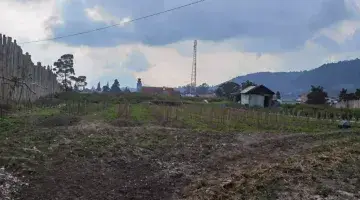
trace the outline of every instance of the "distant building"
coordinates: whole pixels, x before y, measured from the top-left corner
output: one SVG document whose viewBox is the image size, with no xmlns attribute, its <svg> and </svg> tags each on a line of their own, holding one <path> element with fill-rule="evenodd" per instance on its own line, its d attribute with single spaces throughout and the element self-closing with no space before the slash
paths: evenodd
<svg viewBox="0 0 360 200">
<path fill-rule="evenodd" d="M 174 88 L 160 87 L 149 87 L 143 86 L 141 89 L 141 93 L 152 95 L 161 95 L 176 96 L 180 96 L 180 92 L 175 90 Z"/>
<path fill-rule="evenodd" d="M 240 99 L 240 102 L 242 105 L 246 105 L 250 107 L 270 107 L 272 104 L 273 96 L 275 93 L 271 90 L 263 85 L 259 85 L 255 86 L 251 86 L 247 87 L 239 92 L 233 94 L 235 98 L 236 99 Z"/>
</svg>

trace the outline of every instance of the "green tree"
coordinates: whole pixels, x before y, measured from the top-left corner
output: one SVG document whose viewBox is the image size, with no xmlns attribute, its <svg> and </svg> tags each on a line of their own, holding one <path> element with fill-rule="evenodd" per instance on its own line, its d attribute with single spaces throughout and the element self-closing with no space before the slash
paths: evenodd
<svg viewBox="0 0 360 200">
<path fill-rule="evenodd" d="M 346 99 L 347 93 L 347 89 L 343 88 L 342 89 L 339 94 L 339 100 L 341 101 L 345 101 Z"/>
<path fill-rule="evenodd" d="M 218 86 L 219 87 L 215 90 L 215 94 L 219 97 L 224 97 L 231 98 L 231 93 L 232 93 L 236 92 L 240 90 L 240 85 L 234 82 L 226 82 L 222 84 Z"/>
<path fill-rule="evenodd" d="M 130 89 L 127 87 L 125 87 L 124 92 L 125 93 L 131 93 Z"/>
<path fill-rule="evenodd" d="M 99 92 L 101 92 L 101 87 L 100 82 L 98 82 L 96 90 Z"/>
<path fill-rule="evenodd" d="M 74 66 L 72 65 L 74 65 L 73 61 L 74 57 L 72 54 L 63 54 L 55 63 L 54 61 L 54 66 L 53 70 L 55 73 L 60 79 L 60 81 L 65 91 L 69 91 L 70 88 L 71 90 L 71 82 L 69 79 L 71 75 L 75 75 Z"/>
<path fill-rule="evenodd" d="M 276 99 L 281 99 L 281 95 L 279 91 L 277 91 L 276 94 Z"/>
<path fill-rule="evenodd" d="M 250 86 L 255 86 L 257 85 L 253 82 L 248 80 L 242 83 L 241 84 L 241 89 L 244 89 Z"/>
<path fill-rule="evenodd" d="M 119 81 L 116 79 L 115 79 L 113 84 L 112 85 L 110 89 L 110 92 L 115 93 L 121 92 Z"/>
<path fill-rule="evenodd" d="M 326 92 L 325 92 L 323 87 L 321 86 L 315 86 L 311 85 L 311 90 L 307 97 L 308 98 L 306 103 L 309 104 L 324 104 L 326 103 L 326 99 L 328 96 Z"/>
<path fill-rule="evenodd" d="M 68 77 L 73 81 L 75 82 L 74 86 L 74 90 L 77 91 L 79 91 L 79 87 L 83 88 L 81 89 L 84 90 L 86 85 L 87 85 L 86 78 L 86 76 L 77 76 L 79 77 L 73 76 Z"/>
<path fill-rule="evenodd" d="M 198 86 L 196 92 L 197 90 L 197 94 L 207 94 L 209 90 L 209 86 L 210 87 L 207 83 L 204 83 Z"/>
<path fill-rule="evenodd" d="M 191 85 L 189 84 L 188 83 L 185 87 L 185 92 L 186 94 L 190 94 L 191 90 Z"/>
<path fill-rule="evenodd" d="M 360 89 L 356 89 L 355 94 L 356 98 L 359 99 L 360 99 Z"/>
<path fill-rule="evenodd" d="M 103 85 L 102 91 L 105 92 L 105 93 L 110 91 L 109 83 L 107 83 L 104 87 Z"/>
</svg>

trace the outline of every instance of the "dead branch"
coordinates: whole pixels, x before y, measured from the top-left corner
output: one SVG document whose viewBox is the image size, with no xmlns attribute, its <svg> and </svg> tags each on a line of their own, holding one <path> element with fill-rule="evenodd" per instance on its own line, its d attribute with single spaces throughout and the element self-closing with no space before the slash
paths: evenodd
<svg viewBox="0 0 360 200">
<path fill-rule="evenodd" d="M 19 80 L 19 78 L 15 78 L 15 81 L 14 79 L 10 79 L 2 76 L 3 77 L 0 77 L 1 78 L 8 81 L 15 83 L 15 85 L 19 83 L 22 85 L 25 85 L 28 89 L 28 90 L 34 94 L 36 94 L 36 92 L 35 92 L 29 87 L 27 83 L 24 82 Z"/>
</svg>

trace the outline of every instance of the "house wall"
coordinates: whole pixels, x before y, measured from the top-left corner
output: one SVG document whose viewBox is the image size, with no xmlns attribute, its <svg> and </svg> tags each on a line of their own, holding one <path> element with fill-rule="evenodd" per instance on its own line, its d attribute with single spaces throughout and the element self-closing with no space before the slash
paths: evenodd
<svg viewBox="0 0 360 200">
<path fill-rule="evenodd" d="M 272 97 L 270 95 L 266 95 L 248 94 L 242 94 L 241 97 L 241 104 L 244 105 L 248 104 L 251 107 L 264 107 L 264 102 L 265 96 L 269 96 L 269 105 L 271 105 L 271 101 Z"/>
<path fill-rule="evenodd" d="M 241 94 L 241 104 L 244 105 L 249 104 L 249 95 L 245 94 Z"/>
<path fill-rule="evenodd" d="M 252 95 L 249 95 L 250 100 L 249 101 L 249 106 L 253 107 L 255 106 L 264 107 L 264 96 L 260 95 L 250 94 Z"/>
</svg>

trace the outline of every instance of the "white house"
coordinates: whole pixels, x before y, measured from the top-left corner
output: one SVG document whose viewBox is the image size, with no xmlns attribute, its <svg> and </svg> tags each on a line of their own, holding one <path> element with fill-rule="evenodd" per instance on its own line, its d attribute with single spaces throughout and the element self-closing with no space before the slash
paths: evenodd
<svg viewBox="0 0 360 200">
<path fill-rule="evenodd" d="M 244 89 L 237 94 L 235 95 L 240 95 L 240 102 L 242 105 L 246 105 L 250 107 L 267 107 L 271 106 L 272 100 L 275 93 L 268 88 L 263 85 L 259 85 L 255 86 L 250 86 Z"/>
</svg>

